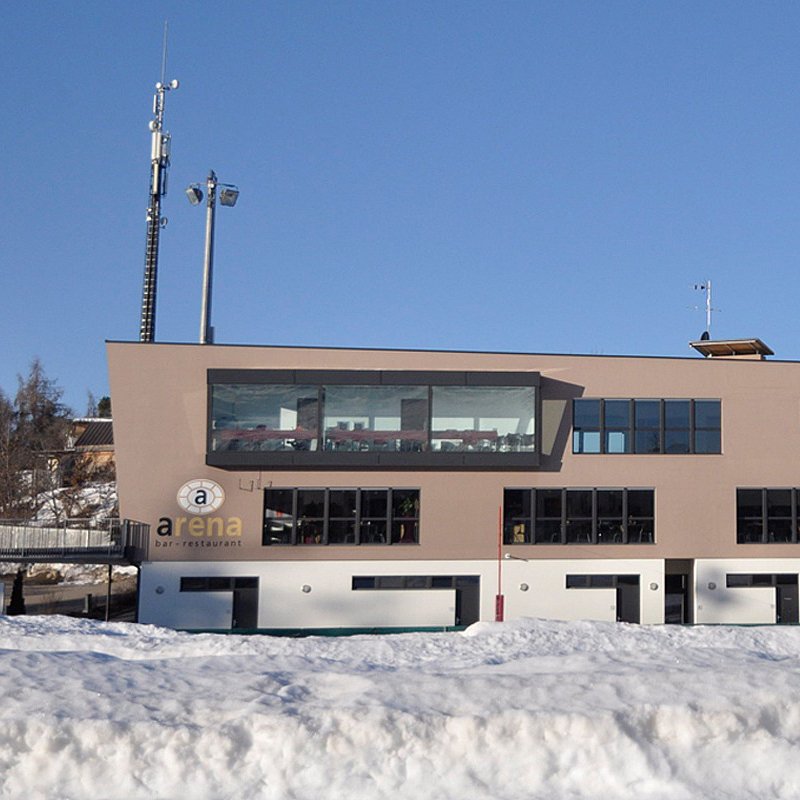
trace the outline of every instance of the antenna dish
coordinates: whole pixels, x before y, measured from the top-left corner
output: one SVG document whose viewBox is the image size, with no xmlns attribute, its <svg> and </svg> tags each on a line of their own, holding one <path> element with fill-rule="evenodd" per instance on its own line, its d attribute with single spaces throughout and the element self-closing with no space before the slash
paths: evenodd
<svg viewBox="0 0 800 800">
<path fill-rule="evenodd" d="M 705 330 L 701 335 L 700 340 L 702 341 L 706 341 L 710 340 L 710 335 L 709 331 Z"/>
<path fill-rule="evenodd" d="M 178 80 L 177 79 L 173 79 L 170 83 L 170 88 L 173 89 L 178 89 L 180 84 Z"/>
</svg>

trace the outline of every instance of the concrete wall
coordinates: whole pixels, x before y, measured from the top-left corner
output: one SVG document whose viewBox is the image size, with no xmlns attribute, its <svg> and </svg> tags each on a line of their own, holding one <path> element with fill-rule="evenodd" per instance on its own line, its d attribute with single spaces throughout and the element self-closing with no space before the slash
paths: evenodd
<svg viewBox="0 0 800 800">
<path fill-rule="evenodd" d="M 696 582 L 695 619 L 696 623 L 721 624 L 772 624 L 776 622 L 776 590 L 770 587 L 726 587 L 726 575 L 731 574 L 800 574 L 800 558 L 788 559 L 735 559 L 698 560 L 695 565 Z"/>
<path fill-rule="evenodd" d="M 139 621 L 179 628 L 231 628 L 231 609 L 229 592 L 180 592 L 180 577 L 259 576 L 258 628 L 445 627 L 455 624 L 455 590 L 352 590 L 352 576 L 411 575 L 477 575 L 480 579 L 480 620 L 494 620 L 498 573 L 497 562 L 477 561 L 421 562 L 416 560 L 389 562 L 264 562 L 165 562 L 144 564 L 141 575 Z M 663 622 L 663 565 L 656 561 L 583 561 L 577 571 L 573 561 L 540 562 L 502 561 L 501 566 L 506 619 L 533 617 L 570 620 L 587 619 L 606 621 L 616 620 L 616 593 L 614 589 L 566 589 L 566 575 L 578 572 L 595 574 L 635 574 L 640 576 L 640 611 L 642 623 Z M 519 589 L 523 583 L 529 587 L 526 592 Z"/>
</svg>

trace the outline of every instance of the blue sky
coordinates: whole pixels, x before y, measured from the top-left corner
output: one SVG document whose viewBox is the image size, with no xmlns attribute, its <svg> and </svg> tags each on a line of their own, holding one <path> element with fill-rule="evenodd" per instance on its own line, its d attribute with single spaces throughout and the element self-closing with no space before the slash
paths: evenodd
<svg viewBox="0 0 800 800">
<path fill-rule="evenodd" d="M 161 237 L 157 341 L 197 341 L 205 215 L 188 204 L 182 190 L 214 168 L 221 180 L 241 187 L 239 205 L 218 210 L 213 317 L 218 342 L 614 354 L 685 355 L 704 327 L 703 296 L 690 285 L 710 277 L 714 284 L 714 337 L 762 337 L 782 359 L 800 359 L 795 311 L 800 219 L 800 4 L 787 2 L 407 2 L 188 3 L 184 2 L 39 2 L 6 6 L 0 76 L 4 173 L 0 385 L 9 394 L 36 355 L 78 413 L 85 409 L 87 391 L 107 392 L 104 340 L 137 340 L 143 269 L 152 93 L 160 74 L 163 21 L 169 20 L 168 79 L 179 78 L 182 87 L 167 96 L 166 126 L 173 136 L 169 191 L 162 210 L 170 222 Z"/>
</svg>

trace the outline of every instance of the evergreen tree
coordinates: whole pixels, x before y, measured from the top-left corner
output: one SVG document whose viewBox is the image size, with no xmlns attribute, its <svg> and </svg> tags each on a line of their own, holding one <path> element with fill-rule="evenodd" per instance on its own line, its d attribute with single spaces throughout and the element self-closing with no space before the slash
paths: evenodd
<svg viewBox="0 0 800 800">
<path fill-rule="evenodd" d="M 39 358 L 34 358 L 27 378 L 18 377 L 19 384 L 14 404 L 16 416 L 15 439 L 23 454 L 23 468 L 34 469 L 37 465 L 37 457 L 46 452 L 63 448 L 66 440 L 71 413 L 62 403 L 63 390 L 52 380 L 46 377 Z"/>
<path fill-rule="evenodd" d="M 52 380 L 46 377 L 40 361 L 34 358 L 27 378 L 19 377 L 17 392 L 12 402 L 0 391 L 0 517 L 27 517 L 36 512 L 35 497 L 41 487 L 40 476 L 50 478 L 46 453 L 64 449 L 71 412 L 61 401 L 63 390 Z"/>
</svg>

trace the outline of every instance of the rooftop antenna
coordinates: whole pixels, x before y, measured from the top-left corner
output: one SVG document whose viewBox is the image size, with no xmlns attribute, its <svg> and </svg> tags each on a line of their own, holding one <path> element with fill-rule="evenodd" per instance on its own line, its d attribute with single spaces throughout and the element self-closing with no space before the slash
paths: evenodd
<svg viewBox="0 0 800 800">
<path fill-rule="evenodd" d="M 155 93 L 153 101 L 153 118 L 149 124 L 151 135 L 151 160 L 149 202 L 147 213 L 147 225 L 144 276 L 140 328 L 140 342 L 153 342 L 155 335 L 156 294 L 160 228 L 166 226 L 167 218 L 161 216 L 161 199 L 167 192 L 167 170 L 169 166 L 170 134 L 163 131 L 166 92 L 179 87 L 179 80 L 172 80 L 167 84 L 165 80 L 167 53 L 167 42 L 168 24 L 165 20 L 162 52 L 161 79 L 155 86 Z"/>
<path fill-rule="evenodd" d="M 702 283 L 693 285 L 694 290 L 704 291 L 706 296 L 705 306 L 706 316 L 706 328 L 701 336 L 701 340 L 710 340 L 711 336 L 712 311 L 718 311 L 720 310 L 712 307 L 712 302 L 711 298 L 712 286 L 710 279 Z M 698 305 L 692 308 L 699 309 Z"/>
</svg>

